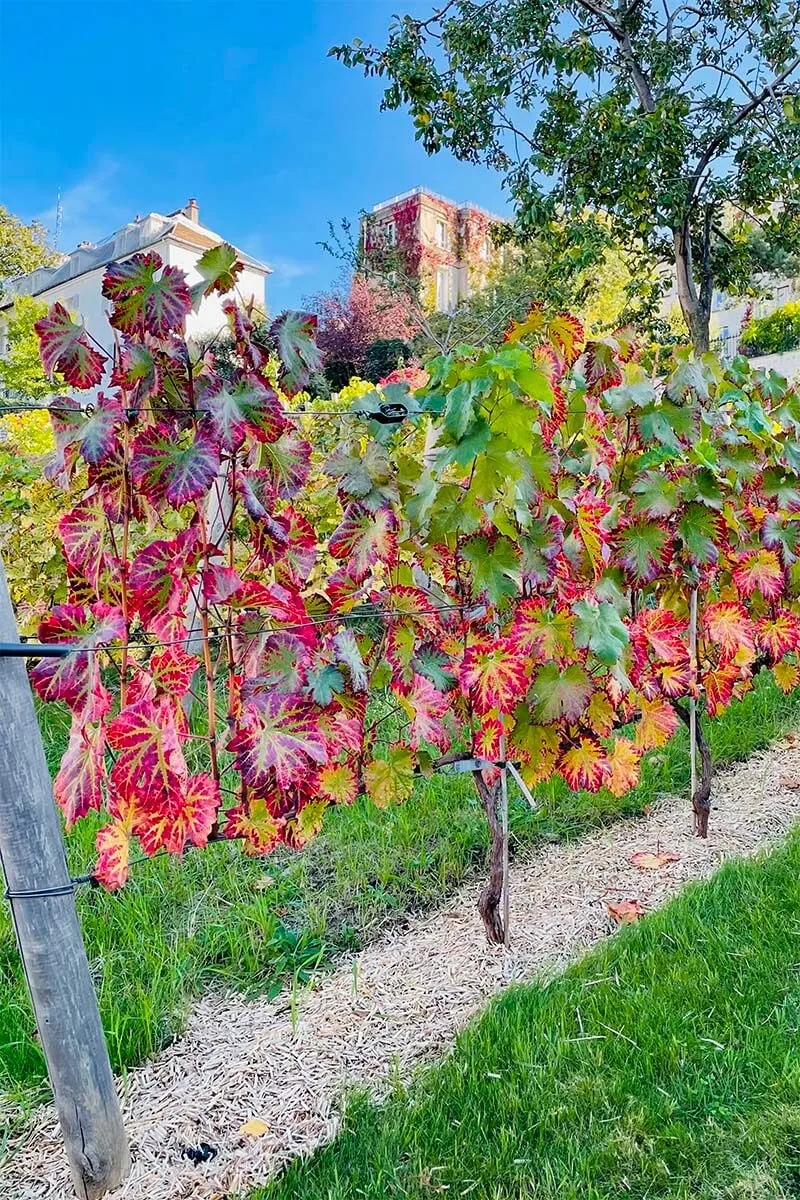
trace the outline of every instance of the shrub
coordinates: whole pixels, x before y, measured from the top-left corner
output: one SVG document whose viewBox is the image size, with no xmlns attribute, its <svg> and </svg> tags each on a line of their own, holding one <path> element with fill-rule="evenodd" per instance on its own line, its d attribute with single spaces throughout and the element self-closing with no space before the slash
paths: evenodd
<svg viewBox="0 0 800 1200">
<path fill-rule="evenodd" d="M 406 366 L 412 355 L 411 347 L 402 338 L 378 338 L 368 347 L 365 358 L 365 374 L 366 378 L 376 383 L 395 370 L 400 366 Z"/>
<path fill-rule="evenodd" d="M 740 350 L 749 356 L 783 353 L 800 347 L 800 301 L 790 303 L 762 318 L 750 320 L 744 329 L 740 343 Z"/>
</svg>

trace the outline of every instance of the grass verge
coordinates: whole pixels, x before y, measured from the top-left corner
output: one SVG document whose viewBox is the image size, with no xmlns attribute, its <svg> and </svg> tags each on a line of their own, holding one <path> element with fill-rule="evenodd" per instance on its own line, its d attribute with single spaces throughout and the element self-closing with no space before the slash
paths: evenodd
<svg viewBox="0 0 800 1200">
<path fill-rule="evenodd" d="M 251 1200 L 428 1200 L 434 1194 L 478 1200 L 646 1200 L 783 1200 L 800 1195 L 800 1056 L 797 1052 L 800 1006 L 800 833 L 767 858 L 728 864 L 712 880 L 691 887 L 666 908 L 622 932 L 549 984 L 520 986 L 506 993 L 460 1036 L 452 1053 L 406 1088 L 399 1085 L 383 1106 L 358 1097 L 346 1112 L 343 1132 L 332 1144 L 252 1195 Z"/>
<path fill-rule="evenodd" d="M 214 984 L 254 993 L 277 991 L 285 982 L 302 982 L 337 950 L 358 948 L 390 922 L 404 920 L 410 910 L 424 909 L 455 889 L 484 858 L 488 834 L 470 782 L 463 777 L 422 781 L 406 806 L 381 813 L 366 801 L 328 813 L 323 833 L 301 854 L 277 853 L 263 860 L 247 860 L 237 846 L 217 845 L 179 860 L 158 859 L 141 867 L 119 896 L 82 888 L 77 901 L 113 1064 L 116 1070 L 138 1063 L 169 1041 L 182 1027 L 191 999 Z M 686 790 L 688 781 L 687 739 L 682 729 L 665 749 L 649 756 L 639 786 L 625 797 L 571 792 L 557 778 L 538 790 L 542 808 L 534 813 L 518 798 L 511 808 L 512 851 L 520 852 L 542 839 L 572 839 L 601 823 L 638 813 L 662 794 Z M 0 1092 L 5 1093 L 5 1113 L 16 1120 L 45 1093 L 45 1072 L 7 910 L 0 905 Z M 784 697 L 764 674 L 751 694 L 707 728 L 717 763 L 745 757 L 800 722 L 800 692 Z M 95 824 L 87 817 L 66 838 L 71 868 L 81 874 L 92 861 Z M 42 713 L 44 738 L 55 771 L 68 731 L 67 716 L 51 705 Z"/>
</svg>

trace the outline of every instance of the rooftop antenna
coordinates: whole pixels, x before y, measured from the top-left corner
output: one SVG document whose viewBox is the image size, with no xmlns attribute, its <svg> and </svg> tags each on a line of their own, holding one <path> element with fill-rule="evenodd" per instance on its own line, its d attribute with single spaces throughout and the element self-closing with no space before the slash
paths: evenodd
<svg viewBox="0 0 800 1200">
<path fill-rule="evenodd" d="M 57 193 L 56 218 L 54 236 L 54 248 L 56 252 L 59 250 L 62 232 L 63 218 L 63 207 L 60 186 Z"/>
</svg>

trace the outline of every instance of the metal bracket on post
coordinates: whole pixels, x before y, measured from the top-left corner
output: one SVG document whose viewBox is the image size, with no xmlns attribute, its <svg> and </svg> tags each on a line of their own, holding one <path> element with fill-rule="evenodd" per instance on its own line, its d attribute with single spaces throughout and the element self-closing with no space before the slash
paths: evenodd
<svg viewBox="0 0 800 1200">
<path fill-rule="evenodd" d="M 0 658 L 64 658 L 80 649 L 77 645 L 32 643 L 26 642 L 13 643 L 1 642 L 0 647 Z"/>
</svg>

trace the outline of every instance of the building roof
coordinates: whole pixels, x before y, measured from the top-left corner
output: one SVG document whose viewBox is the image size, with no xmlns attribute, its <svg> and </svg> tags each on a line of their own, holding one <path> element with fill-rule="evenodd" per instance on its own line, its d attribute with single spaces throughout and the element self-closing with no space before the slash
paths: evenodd
<svg viewBox="0 0 800 1200">
<path fill-rule="evenodd" d="M 202 251 L 225 241 L 220 235 L 202 225 L 182 209 L 167 216 L 152 213 L 132 221 L 98 243 L 82 243 L 56 265 L 40 267 L 31 272 L 4 280 L 0 308 L 8 307 L 20 295 L 35 296 L 66 283 L 96 269 L 145 249 L 167 237 Z M 246 266 L 265 275 L 271 272 L 268 266 L 237 249 L 238 254 Z"/>
<path fill-rule="evenodd" d="M 457 202 L 445 196 L 425 187 L 415 187 L 392 197 L 373 206 L 371 213 L 376 214 L 394 206 L 398 203 L 416 196 L 426 196 L 444 203 L 460 210 L 467 209 L 474 209 L 488 216 L 498 223 L 506 224 L 510 218 L 501 216 L 470 202 L 462 203 Z"/>
</svg>

